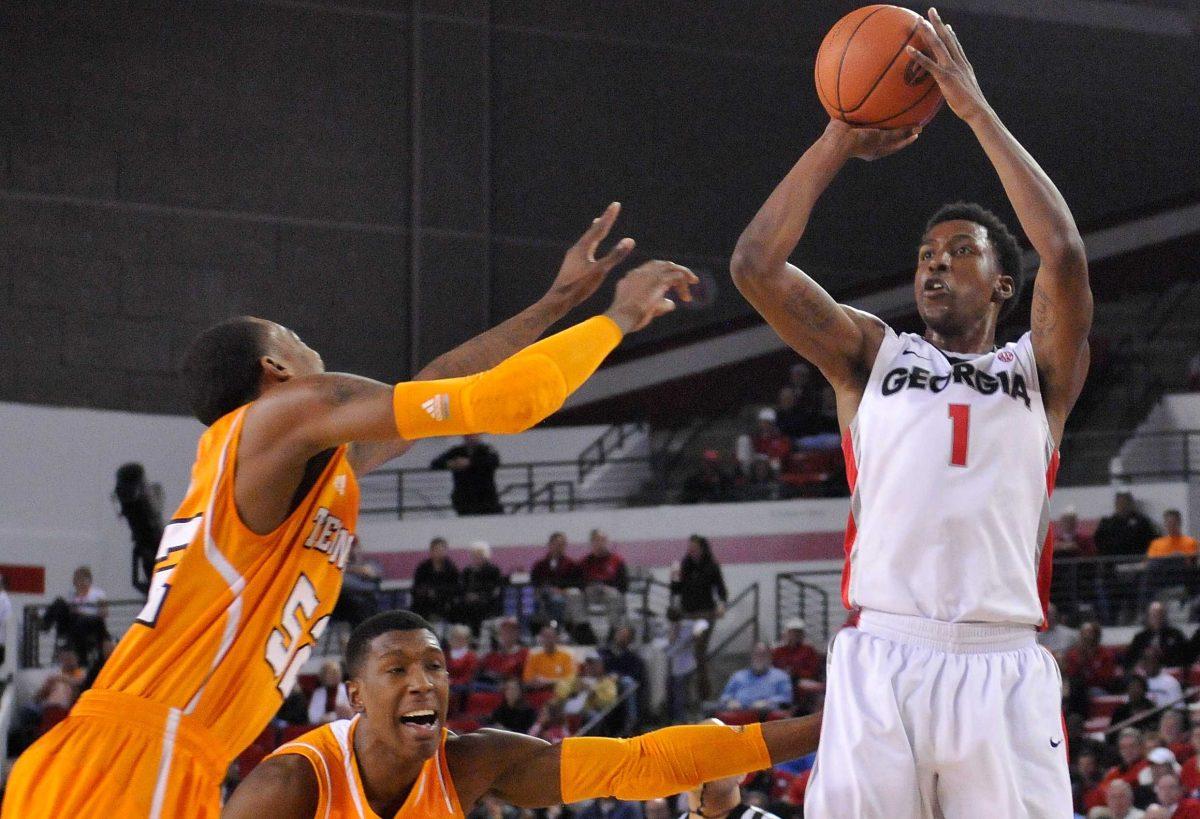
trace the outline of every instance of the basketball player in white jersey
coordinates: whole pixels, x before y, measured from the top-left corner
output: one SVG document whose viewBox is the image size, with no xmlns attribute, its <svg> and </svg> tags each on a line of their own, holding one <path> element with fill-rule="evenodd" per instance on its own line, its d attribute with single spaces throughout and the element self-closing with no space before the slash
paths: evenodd
<svg viewBox="0 0 1200 819">
<path fill-rule="evenodd" d="M 740 237 L 731 265 L 738 288 L 792 348 L 819 367 L 835 389 L 852 498 L 842 589 L 845 606 L 861 610 L 858 629 L 844 629 L 832 644 L 823 730 L 804 815 L 832 819 L 943 817 L 1070 817 L 1072 808 L 1057 665 L 1033 638 L 1044 621 L 1050 576 L 1049 503 L 1065 421 L 1080 392 L 1088 364 L 1087 338 L 1093 310 L 1083 243 L 1061 193 L 989 108 L 955 34 L 931 10 L 921 27 L 932 58 L 908 51 L 937 81 L 949 106 L 971 129 L 997 172 L 1019 221 L 1041 260 L 1033 295 L 1032 332 L 998 350 L 994 344 L 997 320 L 1019 294 L 1021 275 L 1018 246 L 997 217 L 976 205 L 951 205 L 932 217 L 919 243 L 913 290 L 926 333 L 898 335 L 875 317 L 835 302 L 818 284 L 788 262 L 819 196 L 851 157 L 871 160 L 895 152 L 915 140 L 917 132 L 854 129 L 835 121 L 794 166 Z"/>
</svg>

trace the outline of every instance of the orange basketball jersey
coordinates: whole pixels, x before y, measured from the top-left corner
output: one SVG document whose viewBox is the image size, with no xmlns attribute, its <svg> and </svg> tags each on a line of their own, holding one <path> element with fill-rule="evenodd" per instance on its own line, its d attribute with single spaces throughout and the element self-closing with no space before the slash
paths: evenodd
<svg viewBox="0 0 1200 819">
<path fill-rule="evenodd" d="M 380 819 L 367 802 L 354 750 L 353 737 L 359 720 L 357 716 L 350 720 L 340 720 L 318 728 L 277 749 L 268 758 L 289 754 L 303 755 L 314 769 L 319 788 L 319 799 L 315 816 L 324 819 Z M 464 819 L 465 815 L 459 803 L 446 760 L 446 739 L 448 732 L 443 728 L 442 740 L 436 753 L 426 761 L 404 804 L 395 816 L 381 819 Z"/>
<path fill-rule="evenodd" d="M 253 534 L 243 523 L 235 506 L 234 487 L 239 439 L 247 406 L 216 421 L 201 437 L 187 495 L 165 531 L 157 556 L 147 603 L 100 673 L 94 688 L 121 692 L 160 703 L 203 726 L 222 746 L 220 753 L 230 761 L 252 742 L 278 710 L 329 621 L 340 590 L 358 512 L 359 490 L 342 445 L 337 449 L 314 484 L 287 519 L 268 535 Z"/>
</svg>

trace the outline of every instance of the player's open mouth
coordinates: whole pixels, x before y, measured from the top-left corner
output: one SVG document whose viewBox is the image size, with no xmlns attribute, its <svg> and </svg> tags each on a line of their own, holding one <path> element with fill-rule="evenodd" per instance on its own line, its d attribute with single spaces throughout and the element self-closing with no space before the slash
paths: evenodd
<svg viewBox="0 0 1200 819">
<path fill-rule="evenodd" d="M 399 722 L 421 736 L 431 735 L 437 730 L 439 721 L 436 714 L 433 710 L 426 709 L 413 711 L 400 715 Z"/>
<path fill-rule="evenodd" d="M 923 289 L 925 293 L 948 292 L 948 289 L 943 281 L 933 279 L 929 279 L 924 284 Z"/>
</svg>

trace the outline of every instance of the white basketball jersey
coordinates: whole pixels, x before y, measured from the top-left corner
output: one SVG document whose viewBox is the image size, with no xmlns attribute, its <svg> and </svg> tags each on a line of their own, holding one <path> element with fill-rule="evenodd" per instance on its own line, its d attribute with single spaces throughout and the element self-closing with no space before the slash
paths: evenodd
<svg viewBox="0 0 1200 819">
<path fill-rule="evenodd" d="M 843 440 L 852 501 L 846 536 L 846 559 L 841 586 L 845 606 L 954 622 L 987 622 L 1044 625 L 1052 561 L 1049 503 L 1059 461 L 1042 402 L 1030 334 L 993 352 L 976 356 L 946 354 L 916 334 L 897 334 L 888 328 L 856 416 Z"/>
</svg>

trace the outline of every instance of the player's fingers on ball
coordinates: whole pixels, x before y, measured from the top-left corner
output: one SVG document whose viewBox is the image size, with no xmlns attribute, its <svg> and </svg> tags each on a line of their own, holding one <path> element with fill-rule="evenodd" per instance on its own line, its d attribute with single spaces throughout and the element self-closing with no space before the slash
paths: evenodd
<svg viewBox="0 0 1200 819">
<path fill-rule="evenodd" d="M 932 74 L 936 74 L 940 72 L 941 68 L 936 61 L 932 59 L 919 50 L 911 46 L 906 46 L 906 52 L 912 59 Z"/>
<path fill-rule="evenodd" d="M 919 24 L 919 29 L 922 42 L 933 54 L 939 63 L 949 58 L 949 53 L 945 43 L 941 37 L 930 22 L 926 20 L 921 20 Z"/>
</svg>

